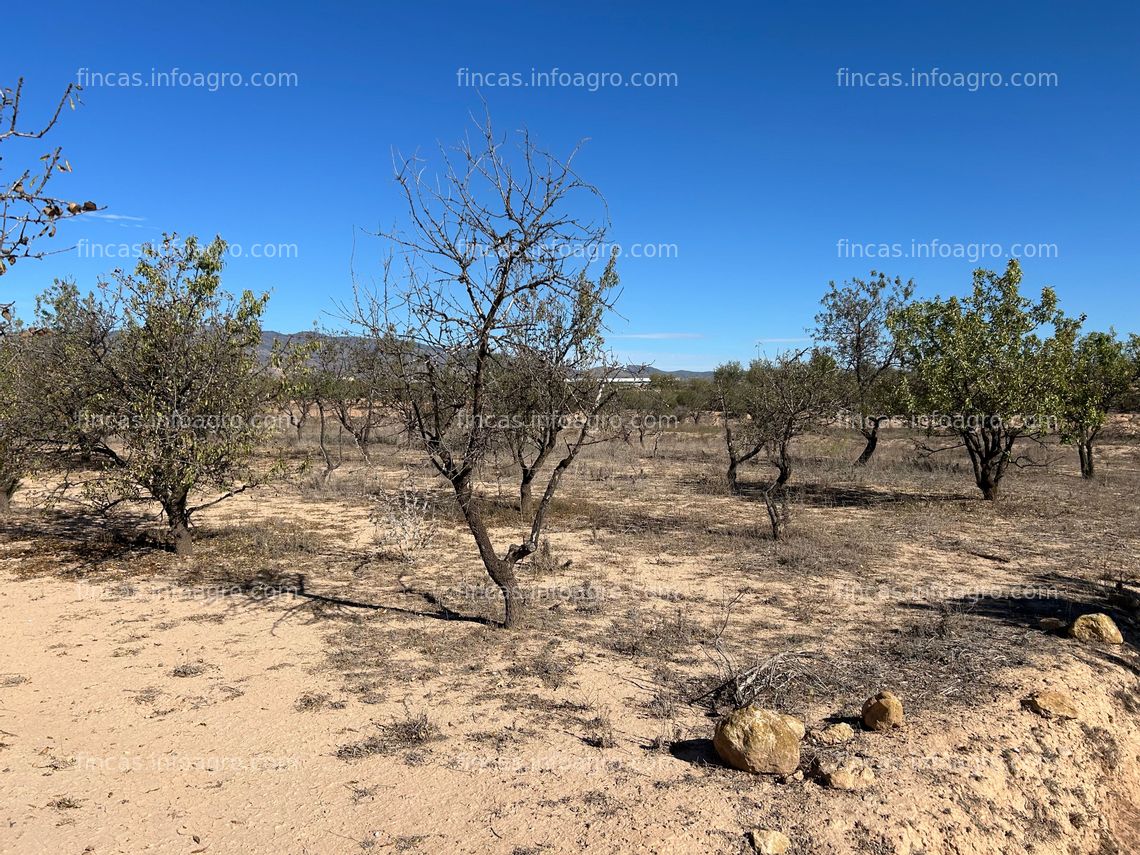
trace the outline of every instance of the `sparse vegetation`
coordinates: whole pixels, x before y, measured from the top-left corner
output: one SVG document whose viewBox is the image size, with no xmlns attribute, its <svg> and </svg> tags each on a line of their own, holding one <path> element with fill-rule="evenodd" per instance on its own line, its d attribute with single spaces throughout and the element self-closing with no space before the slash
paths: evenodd
<svg viewBox="0 0 1140 855">
<path fill-rule="evenodd" d="M 76 461 L 83 466 L 83 492 L 96 507 L 105 510 L 129 502 L 154 502 L 160 506 L 179 555 L 192 553 L 192 515 L 242 491 L 259 481 L 247 462 L 266 434 L 261 425 L 272 389 L 254 355 L 267 296 L 258 298 L 248 291 L 236 302 L 219 289 L 225 245 L 219 238 L 203 248 L 193 237 L 184 242 L 167 235 L 160 245 L 146 245 L 133 275 L 117 270 L 112 283 L 99 283 L 100 294 L 81 298 L 75 286 L 60 282 L 40 299 L 39 324 L 48 345 L 35 356 L 37 382 L 55 391 L 49 398 L 64 401 L 36 420 L 37 437 L 70 469 Z M 195 502 L 195 490 L 216 490 L 214 497 Z"/>
<path fill-rule="evenodd" d="M 1140 336 L 1085 329 L 1106 308 L 1063 279 L 1026 297 L 1020 261 L 1003 250 L 973 272 L 940 258 L 952 296 L 917 297 L 914 281 L 879 272 L 828 286 L 818 307 L 768 275 L 730 264 L 738 236 L 701 194 L 749 183 L 702 178 L 702 193 L 683 196 L 635 156 L 609 175 L 624 208 L 615 221 L 579 150 L 555 156 L 524 128 L 503 136 L 485 113 L 456 148 L 392 158 L 399 215 L 381 233 L 379 263 L 364 267 L 353 248 L 350 282 L 276 279 L 269 256 L 173 235 L 129 247 L 130 262 L 81 289 L 66 270 L 21 313 L 0 301 L 0 642 L 0 790 L 11 804 L 0 826 L 0 851 L 346 851 L 910 853 L 1126 853 L 1140 778 L 1140 515 Z M 126 215 L 56 198 L 48 180 L 71 169 L 58 148 L 12 173 L 9 155 L 52 131 L 78 85 L 36 131 L 20 120 L 22 83 L 0 90 L 0 271 L 49 254 L 59 221 L 85 213 L 108 229 L 159 229 L 146 218 L 221 216 L 236 234 L 313 228 L 300 203 L 267 192 L 265 174 L 293 194 L 306 178 L 259 163 L 312 138 L 322 114 L 308 110 L 271 146 L 250 147 L 238 182 L 221 155 L 166 198 Z M 732 278 L 729 324 L 709 306 L 672 306 L 678 279 L 623 241 L 667 221 L 624 205 L 633 187 L 659 191 L 659 209 L 707 219 L 682 233 L 715 236 L 685 275 Z M 174 155 L 242 136 L 156 110 L 153 118 L 116 128 L 100 157 L 176 126 Z M 328 288 L 319 305 L 221 290 L 223 271 L 261 289 Z M 491 21 L 496 51 L 512 57 L 514 17 L 468 13 L 473 45 Z M 328 318 L 299 333 L 265 331 L 262 319 L 297 320 L 298 305 Z M 660 150 L 676 158 L 686 123 L 653 117 Z M 265 90 L 217 94 L 210 117 L 256 113 L 231 105 Z M 651 363 L 692 356 L 715 371 L 665 371 Z M 599 117 L 642 87 L 596 95 Z M 195 208 L 194 184 L 224 199 Z M 30 29 L 14 27 L 5 47 L 20 50 Z M 399 32 L 414 58 L 422 28 Z M 1098 38 L 1102 66 L 1120 53 Z"/>
</svg>

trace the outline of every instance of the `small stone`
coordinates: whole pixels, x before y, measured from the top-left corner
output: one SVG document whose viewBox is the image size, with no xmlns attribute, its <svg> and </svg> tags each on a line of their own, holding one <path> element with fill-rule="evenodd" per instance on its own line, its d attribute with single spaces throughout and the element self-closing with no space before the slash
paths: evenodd
<svg viewBox="0 0 1140 855">
<path fill-rule="evenodd" d="M 750 705 L 732 712 L 722 718 L 717 724 L 713 742 L 718 755 L 730 766 L 747 772 L 782 775 L 788 775 L 795 771 L 800 761 L 800 742 L 805 733 L 804 724 L 794 717 Z"/>
<path fill-rule="evenodd" d="M 862 724 L 868 729 L 874 731 L 882 731 L 901 726 L 904 721 L 904 714 L 902 702 L 895 694 L 889 691 L 884 691 L 866 701 L 862 710 Z"/>
<path fill-rule="evenodd" d="M 1069 629 L 1069 636 L 1083 642 L 1097 642 L 1117 645 L 1123 643 L 1123 638 L 1119 629 L 1111 617 L 1102 613 L 1092 613 L 1079 616 Z"/>
<path fill-rule="evenodd" d="M 1041 629 L 1048 632 L 1059 632 L 1064 630 L 1068 626 L 1067 622 L 1062 619 L 1053 617 L 1042 617 L 1038 622 Z"/>
<path fill-rule="evenodd" d="M 780 831 L 767 829 L 757 829 L 750 832 L 750 839 L 755 852 L 761 855 L 784 855 L 790 847 L 790 839 Z"/>
<path fill-rule="evenodd" d="M 819 744 L 832 746 L 845 744 L 854 738 L 855 732 L 851 725 L 843 722 L 812 731 L 812 739 Z"/>
<path fill-rule="evenodd" d="M 829 761 L 817 761 L 813 769 L 814 776 L 822 785 L 835 789 L 847 791 L 864 790 L 876 780 L 873 770 L 856 760 L 849 758 L 841 762 Z"/>
<path fill-rule="evenodd" d="M 1052 690 L 1043 690 L 1034 693 L 1024 700 L 1024 704 L 1031 711 L 1048 719 L 1074 719 L 1079 718 L 1079 712 L 1070 698 L 1062 693 Z"/>
</svg>

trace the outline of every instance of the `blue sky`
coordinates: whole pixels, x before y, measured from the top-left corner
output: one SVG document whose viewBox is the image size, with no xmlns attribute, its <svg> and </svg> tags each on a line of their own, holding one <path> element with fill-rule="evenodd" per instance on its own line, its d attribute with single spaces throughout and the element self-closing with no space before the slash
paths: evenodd
<svg viewBox="0 0 1140 855">
<path fill-rule="evenodd" d="M 54 136 L 75 169 L 53 187 L 62 196 L 106 204 L 105 216 L 70 223 L 57 247 L 87 247 L 16 265 L 0 285 L 23 309 L 55 276 L 74 276 L 82 287 L 128 259 L 107 257 L 167 231 L 223 236 L 247 254 L 230 262 L 226 287 L 273 291 L 266 326 L 287 331 L 308 328 L 350 291 L 350 264 L 367 277 L 383 251 L 378 239 L 361 234 L 398 223 L 403 212 L 391 176 L 391 153 L 457 141 L 484 98 L 500 130 L 527 126 L 543 145 L 560 152 L 589 137 L 577 167 L 608 200 L 624 289 L 611 341 L 622 356 L 668 368 L 703 369 L 802 337 L 827 283 L 878 269 L 916 279 L 921 295 L 964 291 L 974 266 L 1001 267 L 1016 243 L 1033 247 L 1023 262 L 1029 289 L 1053 284 L 1070 312 L 1087 312 L 1091 327 L 1140 331 L 1140 147 L 1140 11 L 1135 3 L 647 3 L 337 3 L 52 4 L 50 18 L 33 3 L 10 4 L 0 50 L 0 82 L 24 75 L 27 118 L 45 115 L 64 86 L 79 75 L 181 72 L 296 75 L 290 86 L 87 86 L 80 110 L 65 115 Z M 564 72 L 673 75 L 674 86 L 464 87 L 460 72 L 529 74 L 556 68 Z M 857 86 L 857 75 L 935 70 L 944 75 L 913 86 Z M 1037 86 L 1008 86 L 1016 73 L 1047 75 Z M 22 160 L 13 148 L 5 157 L 5 175 Z M 667 257 L 633 258 L 634 245 Z M 289 257 L 250 258 L 252 251 Z"/>
</svg>

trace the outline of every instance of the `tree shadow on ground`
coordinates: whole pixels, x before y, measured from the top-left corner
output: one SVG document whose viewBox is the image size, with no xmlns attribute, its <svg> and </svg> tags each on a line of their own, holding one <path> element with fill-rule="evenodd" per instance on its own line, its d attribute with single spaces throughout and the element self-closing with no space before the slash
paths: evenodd
<svg viewBox="0 0 1140 855">
<path fill-rule="evenodd" d="M 148 553 L 172 551 L 172 546 L 153 531 L 154 518 L 142 515 L 119 515 L 112 519 L 102 515 L 48 510 L 41 510 L 34 513 L 16 512 L 6 517 L 2 530 L 3 539 L 8 542 L 27 540 L 36 544 L 36 555 L 46 557 L 51 553 L 53 569 L 58 573 L 60 563 L 75 560 L 79 565 L 67 571 L 71 573 L 97 571 L 102 562 L 138 557 Z"/>
<path fill-rule="evenodd" d="M 309 586 L 305 574 L 271 570 L 249 575 L 224 575 L 211 579 L 210 585 L 218 586 L 229 595 L 243 598 L 232 602 L 233 608 L 249 608 L 282 596 L 290 596 L 299 601 L 286 608 L 284 617 L 276 623 L 298 614 L 308 614 L 311 622 L 327 619 L 342 618 L 356 611 L 377 612 L 427 618 L 449 622 L 466 622 L 491 626 L 498 625 L 488 616 L 463 614 L 448 607 L 436 593 L 404 584 L 398 594 L 420 598 L 432 609 L 419 609 L 368 601 L 331 592 L 314 591 Z"/>
<path fill-rule="evenodd" d="M 962 494 L 930 493 L 888 489 L 857 485 L 829 485 L 805 483 L 786 485 L 785 496 L 801 505 L 809 507 L 878 507 L 896 504 L 923 504 L 933 502 L 968 502 L 978 500 L 975 496 Z M 761 488 L 757 488 L 756 497 L 762 499 Z"/>
<path fill-rule="evenodd" d="M 781 488 L 774 487 L 772 481 L 750 482 L 741 481 L 738 485 L 738 496 L 746 500 L 763 502 L 766 492 L 773 497 L 788 500 L 805 507 L 858 508 L 870 508 L 898 504 L 913 504 L 918 505 L 934 502 L 951 502 L 955 503 L 977 501 L 975 496 L 962 494 L 914 492 L 856 485 L 830 485 L 806 483 L 790 483 Z"/>
</svg>

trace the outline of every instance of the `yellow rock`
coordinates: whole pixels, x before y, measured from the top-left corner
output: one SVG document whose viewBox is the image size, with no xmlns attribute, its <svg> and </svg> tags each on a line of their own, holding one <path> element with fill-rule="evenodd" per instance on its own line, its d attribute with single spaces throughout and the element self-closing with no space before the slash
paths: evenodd
<svg viewBox="0 0 1140 855">
<path fill-rule="evenodd" d="M 875 781 L 874 771 L 861 762 L 853 758 L 847 758 L 840 761 L 821 759 L 816 759 L 812 769 L 812 774 L 822 785 L 835 789 L 850 791 L 865 789 Z"/>
<path fill-rule="evenodd" d="M 1069 629 L 1069 636 L 1082 642 L 1097 642 L 1111 644 L 1123 644 L 1123 638 L 1119 629 L 1111 617 L 1102 613 L 1084 614 L 1077 618 Z"/>
<path fill-rule="evenodd" d="M 882 731 L 901 726 L 904 721 L 904 714 L 902 702 L 895 694 L 889 691 L 884 691 L 866 701 L 862 710 L 862 722 L 867 729 L 875 731 Z"/>
<path fill-rule="evenodd" d="M 790 841 L 788 837 L 777 830 L 763 829 L 758 829 L 750 832 L 751 841 L 754 849 L 760 855 L 784 855 L 790 847 Z"/>
<path fill-rule="evenodd" d="M 800 760 L 800 744 L 805 732 L 804 724 L 794 717 L 750 705 L 732 712 L 722 718 L 717 724 L 714 736 L 714 746 L 718 754 L 728 765 L 741 770 L 756 773 L 788 775 L 796 770 Z"/>
<path fill-rule="evenodd" d="M 1043 690 L 1034 693 L 1026 699 L 1025 706 L 1032 711 L 1046 718 L 1055 719 L 1075 719 L 1079 717 L 1078 710 L 1070 698 L 1062 693 L 1052 690 Z"/>
<path fill-rule="evenodd" d="M 824 745 L 841 745 L 853 740 L 855 732 L 851 725 L 844 722 L 835 724 L 813 731 L 812 737 L 815 742 Z"/>
</svg>

